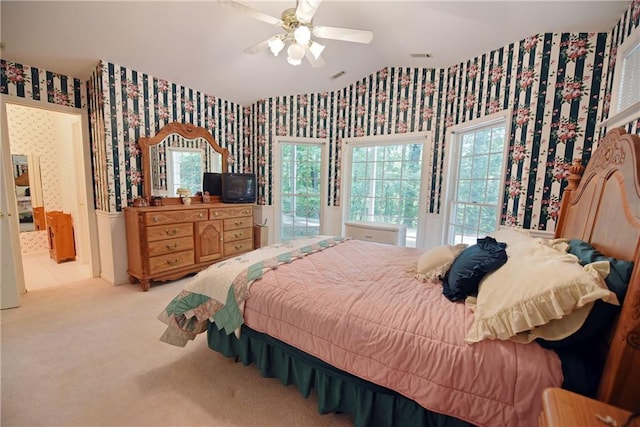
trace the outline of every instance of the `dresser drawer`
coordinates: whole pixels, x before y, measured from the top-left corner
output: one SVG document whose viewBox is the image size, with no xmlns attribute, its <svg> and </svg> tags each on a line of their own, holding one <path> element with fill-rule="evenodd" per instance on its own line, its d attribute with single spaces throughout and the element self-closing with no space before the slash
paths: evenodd
<svg viewBox="0 0 640 427">
<path fill-rule="evenodd" d="M 229 243 L 225 242 L 224 247 L 224 254 L 226 257 L 235 255 L 239 254 L 253 250 L 253 240 L 251 237 L 250 239 L 240 240 L 233 242 Z"/>
<path fill-rule="evenodd" d="M 149 256 L 154 256 L 167 254 L 193 249 L 194 243 L 193 239 L 190 235 L 189 237 L 184 237 L 150 242 L 148 246 L 149 252 Z"/>
<path fill-rule="evenodd" d="M 245 216 L 252 217 L 253 211 L 251 206 L 245 206 L 241 207 L 231 207 L 213 208 L 209 209 L 209 213 L 210 219 L 221 219 L 238 217 Z"/>
<path fill-rule="evenodd" d="M 252 227 L 253 225 L 253 217 L 238 217 L 240 218 L 225 219 L 223 225 L 223 229 L 226 231 L 239 229 L 243 228 Z"/>
<path fill-rule="evenodd" d="M 150 274 L 154 274 L 182 267 L 185 267 L 194 264 L 194 251 L 192 250 L 168 254 L 149 258 L 149 270 Z"/>
<path fill-rule="evenodd" d="M 250 238 L 253 238 L 252 231 L 253 233 L 253 227 L 247 227 L 249 228 L 244 228 L 232 230 L 224 231 L 224 242 L 233 242 L 238 240 L 242 240 Z"/>
<path fill-rule="evenodd" d="M 187 209 L 189 210 L 173 211 L 167 211 L 149 212 L 145 213 L 145 218 L 147 226 L 178 223 L 199 221 L 208 219 L 206 209 Z"/>
<path fill-rule="evenodd" d="M 156 226 L 147 228 L 147 241 L 151 242 L 159 240 L 170 239 L 193 236 L 193 223 L 182 223 L 180 224 L 169 224 L 165 226 Z"/>
</svg>

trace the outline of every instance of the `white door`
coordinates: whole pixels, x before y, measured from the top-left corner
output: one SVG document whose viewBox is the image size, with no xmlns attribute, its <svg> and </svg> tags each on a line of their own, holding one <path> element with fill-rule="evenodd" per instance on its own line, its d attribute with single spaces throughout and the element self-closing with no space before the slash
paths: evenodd
<svg viewBox="0 0 640 427">
<path fill-rule="evenodd" d="M 5 166 L 6 158 L 10 158 L 6 128 L 3 126 L 0 133 L 0 137 L 2 140 L 2 146 L 0 152 L 0 177 L 2 177 L 2 183 L 0 190 L 0 244 L 1 248 L 0 255 L 0 309 L 16 307 L 20 306 L 19 288 L 24 288 L 24 279 L 22 278 L 22 286 L 18 286 L 19 271 L 22 272 L 22 265 L 18 269 L 16 265 L 17 258 L 14 254 L 14 247 L 17 244 L 19 251 L 19 242 L 16 242 L 17 231 L 11 234 L 11 228 L 18 225 L 11 223 L 15 221 L 16 209 L 9 206 L 15 206 L 15 200 L 9 201 L 9 197 L 13 190 L 11 168 Z"/>
</svg>

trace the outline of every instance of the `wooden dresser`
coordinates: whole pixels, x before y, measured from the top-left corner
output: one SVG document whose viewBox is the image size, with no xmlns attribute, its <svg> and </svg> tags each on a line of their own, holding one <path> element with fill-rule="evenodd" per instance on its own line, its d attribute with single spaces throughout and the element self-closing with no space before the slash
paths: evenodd
<svg viewBox="0 0 640 427">
<path fill-rule="evenodd" d="M 615 425 L 619 427 L 623 426 L 631 414 L 630 412 L 584 396 L 559 388 L 549 388 L 544 391 L 542 396 L 543 408 L 539 418 L 539 427 L 603 427 Z M 631 422 L 629 426 L 640 427 L 640 418 Z"/>
<path fill-rule="evenodd" d="M 50 257 L 58 263 L 65 261 L 71 261 L 75 260 L 75 244 L 73 226 L 73 222 L 70 214 L 64 213 L 60 211 L 50 211 L 46 213 L 46 224 L 48 237 Z"/>
<path fill-rule="evenodd" d="M 151 281 L 162 281 L 178 279 L 190 273 L 199 271 L 220 260 L 253 250 L 253 205 L 212 203 L 208 204 L 177 205 L 150 207 L 128 207 L 124 209 L 126 224 L 129 280 L 133 283 L 140 281 L 142 290 L 148 291 Z"/>
</svg>

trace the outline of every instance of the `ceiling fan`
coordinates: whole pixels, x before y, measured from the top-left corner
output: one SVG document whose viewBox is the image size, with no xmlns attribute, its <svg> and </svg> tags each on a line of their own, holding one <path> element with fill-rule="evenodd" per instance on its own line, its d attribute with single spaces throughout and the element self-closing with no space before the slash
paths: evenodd
<svg viewBox="0 0 640 427">
<path fill-rule="evenodd" d="M 275 57 L 288 45 L 287 52 L 287 61 L 292 65 L 300 65 L 304 56 L 313 68 L 325 65 L 321 55 L 325 46 L 311 39 L 314 37 L 367 44 L 372 41 L 374 35 L 371 31 L 313 25 L 312 19 L 322 0 L 297 0 L 297 7 L 285 9 L 279 19 L 231 0 L 220 0 L 221 3 L 238 11 L 259 20 L 283 29 L 283 33 L 277 34 L 255 45 L 245 49 L 244 53 L 255 54 L 269 49 Z"/>
</svg>

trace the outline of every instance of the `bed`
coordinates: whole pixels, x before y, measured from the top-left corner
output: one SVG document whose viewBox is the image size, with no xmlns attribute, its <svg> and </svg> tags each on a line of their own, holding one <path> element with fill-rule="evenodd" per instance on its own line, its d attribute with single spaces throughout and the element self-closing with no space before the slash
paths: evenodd
<svg viewBox="0 0 640 427">
<path fill-rule="evenodd" d="M 632 267 L 640 261 L 640 137 L 614 128 L 601 142 L 584 169 L 578 160 L 572 165 L 553 241 L 546 241 L 508 230 L 496 232 L 494 242 L 505 243 L 509 259 L 480 277 L 479 287 L 453 302 L 442 293 L 455 283 L 450 274 L 472 251 L 456 251 L 442 280 L 421 280 L 411 269 L 436 252 L 323 236 L 272 245 L 214 265 L 192 278 L 159 316 L 168 326 L 161 340 L 182 346 L 206 330 L 209 347 L 246 364 L 255 363 L 265 376 L 276 376 L 285 384 L 295 383 L 304 396 L 316 389 L 320 412 L 352 412 L 356 425 L 535 425 L 541 406 L 541 395 L 544 388 L 560 386 L 595 395 L 600 399 L 634 411 L 640 410 L 640 400 L 634 390 L 640 380 L 640 272 Z M 557 288 L 544 291 L 543 299 L 552 301 L 553 313 L 512 311 L 512 306 L 530 306 L 529 301 L 510 305 L 507 311 L 499 307 L 540 283 L 562 282 L 565 264 L 571 272 L 571 289 L 580 295 L 558 293 Z M 610 284 L 620 268 L 624 292 Z M 597 312 L 609 315 L 609 324 L 592 315 Z M 606 266 L 606 274 L 597 269 Z M 529 273 L 517 276 L 525 268 Z"/>
</svg>

